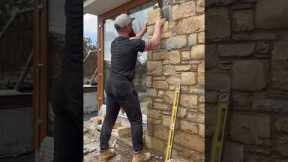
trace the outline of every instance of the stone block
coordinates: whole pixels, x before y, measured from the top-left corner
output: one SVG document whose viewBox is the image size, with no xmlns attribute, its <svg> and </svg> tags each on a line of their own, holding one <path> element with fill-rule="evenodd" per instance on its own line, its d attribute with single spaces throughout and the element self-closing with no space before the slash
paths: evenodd
<svg viewBox="0 0 288 162">
<path fill-rule="evenodd" d="M 288 89 L 288 72 L 287 70 L 288 66 L 287 62 L 288 58 L 288 41 L 279 41 L 281 42 L 277 42 L 274 46 L 274 48 L 272 52 L 272 84 L 273 88 L 287 91 Z"/>
<path fill-rule="evenodd" d="M 245 91 L 243 90 L 250 91 L 256 91 L 264 89 L 267 86 L 268 82 L 268 77 L 267 79 L 268 73 L 268 62 L 256 60 L 251 60 L 243 61 L 245 60 L 241 61 L 238 61 L 233 64 L 232 73 L 232 85 L 233 89 L 240 90 Z"/>
<path fill-rule="evenodd" d="M 152 87 L 152 77 L 151 76 L 147 76 L 146 79 L 146 87 Z"/>
<path fill-rule="evenodd" d="M 159 52 L 154 52 L 149 55 L 153 55 L 152 56 L 153 61 L 159 61 L 164 59 L 166 57 L 164 57 L 167 52 L 168 51 L 163 51 Z"/>
<path fill-rule="evenodd" d="M 205 120 L 205 118 L 204 114 L 201 113 L 189 112 L 187 115 L 186 119 L 189 121 L 193 122 L 194 123 L 200 123 L 204 124 Z"/>
<path fill-rule="evenodd" d="M 206 103 L 217 103 L 218 101 L 218 92 L 216 91 L 205 91 L 205 99 Z"/>
<path fill-rule="evenodd" d="M 161 118 L 161 116 L 160 111 L 152 109 L 148 109 L 147 112 L 147 116 L 149 116 L 149 118 L 153 119 L 157 119 Z"/>
<path fill-rule="evenodd" d="M 187 115 L 187 109 L 186 109 L 182 107 L 178 107 L 177 118 L 181 118 L 181 119 L 186 117 Z"/>
<path fill-rule="evenodd" d="M 200 152 L 204 152 L 204 147 L 205 145 L 204 138 L 203 138 L 200 136 L 196 135 L 192 135 L 181 131 L 177 131 L 175 134 L 175 143 L 187 148 L 194 151 Z"/>
<path fill-rule="evenodd" d="M 261 31 L 259 32 L 248 33 L 234 34 L 232 35 L 232 39 L 238 41 L 247 41 L 254 40 L 252 41 L 259 40 L 265 41 L 270 40 L 274 40 L 278 38 L 276 34 L 271 32 L 265 32 Z"/>
<path fill-rule="evenodd" d="M 201 72 L 204 73 L 205 71 L 205 61 L 202 61 L 198 66 L 198 70 L 197 71 L 201 73 Z"/>
<path fill-rule="evenodd" d="M 215 44 L 211 45 L 205 45 L 205 59 L 206 65 L 205 65 L 207 69 L 215 68 L 217 66 L 218 62 L 217 48 Z"/>
<path fill-rule="evenodd" d="M 153 129 L 154 130 L 154 134 L 153 135 L 158 138 L 166 141 L 168 138 L 169 130 L 168 128 L 163 126 L 164 125 L 155 125 Z"/>
<path fill-rule="evenodd" d="M 254 111 L 272 112 L 283 113 L 287 113 L 288 111 L 287 106 L 288 108 L 288 102 L 287 98 L 271 97 L 270 97 L 266 95 L 254 95 L 252 101 L 252 105 L 251 109 Z"/>
<path fill-rule="evenodd" d="M 146 147 L 156 151 L 159 152 L 163 153 L 166 148 L 167 142 L 164 141 L 158 138 L 151 136 L 145 135 L 145 143 Z"/>
<path fill-rule="evenodd" d="M 234 11 L 232 17 L 232 25 L 233 31 L 239 32 L 246 31 L 250 31 L 254 29 L 254 14 L 253 10 L 236 10 L 238 11 Z"/>
<path fill-rule="evenodd" d="M 198 74 L 198 78 L 197 83 L 198 85 L 204 87 L 205 85 L 205 72 L 199 72 Z M 203 87 L 203 89 L 204 89 L 204 88 Z"/>
<path fill-rule="evenodd" d="M 174 28 L 173 31 L 174 31 L 178 34 L 190 34 L 192 33 L 204 31 L 205 25 L 205 19 L 204 15 L 199 15 L 201 16 L 194 16 L 187 18 L 181 19 Z"/>
<path fill-rule="evenodd" d="M 256 26 L 257 28 L 266 29 L 277 29 L 282 28 L 280 29 L 286 28 L 288 27 L 288 23 L 287 19 L 285 15 L 288 15 L 288 1 L 286 0 L 273 0 L 275 1 L 267 0 L 260 0 L 262 1 L 258 1 L 256 7 Z"/>
<path fill-rule="evenodd" d="M 202 137 L 205 137 L 205 124 L 198 124 L 199 130 L 198 134 Z"/>
<path fill-rule="evenodd" d="M 185 47 L 187 44 L 187 39 L 185 35 L 180 35 L 182 36 L 174 36 L 167 39 L 166 43 L 166 47 L 168 50 L 175 49 L 179 49 Z"/>
<path fill-rule="evenodd" d="M 191 59 L 199 60 L 200 59 L 204 59 L 205 51 L 205 46 L 203 45 L 195 45 L 197 46 L 193 46 L 191 49 Z"/>
<path fill-rule="evenodd" d="M 231 4 L 237 1 L 238 0 L 210 0 L 206 1 L 207 4 L 206 5 L 210 7 L 211 6 L 222 6 Z"/>
<path fill-rule="evenodd" d="M 231 25 L 228 9 L 226 8 L 217 8 L 213 9 L 208 9 L 206 13 L 206 23 L 205 28 L 207 32 L 206 31 L 206 36 L 208 40 L 220 40 L 227 39 L 230 37 L 231 33 Z"/>
<path fill-rule="evenodd" d="M 161 75 L 162 73 L 162 63 L 159 61 L 160 62 L 156 61 L 148 61 L 147 64 L 147 71 L 149 75 Z"/>
<path fill-rule="evenodd" d="M 197 34 L 195 33 L 193 33 L 189 35 L 188 40 L 188 46 L 190 46 L 188 47 L 193 46 L 197 44 Z"/>
<path fill-rule="evenodd" d="M 287 115 L 286 117 L 282 117 L 278 118 L 277 119 L 275 123 L 275 127 L 278 132 L 288 133 L 288 120 Z"/>
<path fill-rule="evenodd" d="M 197 79 L 196 74 L 195 72 L 182 72 L 181 75 L 181 84 L 184 85 L 195 85 L 197 83 Z"/>
<path fill-rule="evenodd" d="M 275 151 L 281 155 L 282 156 L 288 156 L 288 148 L 287 150 L 288 144 L 288 139 L 287 135 L 278 135 L 275 140 L 275 145 L 273 145 L 273 151 Z"/>
<path fill-rule="evenodd" d="M 233 93 L 232 97 L 232 101 L 233 105 L 238 106 L 248 106 L 252 103 L 251 100 L 249 93 L 243 93 L 239 92 L 237 93 Z"/>
<path fill-rule="evenodd" d="M 180 105 L 188 108 L 193 107 L 191 106 L 196 106 L 198 103 L 198 96 L 196 95 L 191 95 L 181 94 L 180 99 Z"/>
<path fill-rule="evenodd" d="M 181 56 L 183 62 L 184 61 L 190 60 L 191 56 L 190 58 L 191 52 L 192 51 L 185 51 L 181 52 Z"/>
<path fill-rule="evenodd" d="M 268 51 L 269 52 L 271 48 L 271 47 L 270 43 L 266 42 L 257 42 L 255 50 L 256 54 L 256 56 L 259 56 L 261 54 L 267 54 L 265 55 L 261 55 L 263 56 L 267 56 L 269 57 Z"/>
<path fill-rule="evenodd" d="M 177 72 L 181 72 L 190 71 L 191 69 L 191 65 L 177 65 L 176 64 L 175 69 Z"/>
<path fill-rule="evenodd" d="M 176 70 L 174 65 L 164 65 L 163 68 L 163 74 L 166 76 L 172 75 L 176 75 Z"/>
<path fill-rule="evenodd" d="M 153 81 L 152 85 L 154 88 L 161 89 L 168 89 L 168 83 L 165 81 Z"/>
<path fill-rule="evenodd" d="M 206 89 L 209 90 L 217 90 L 230 89 L 231 85 L 231 79 L 229 75 L 229 74 L 221 72 L 215 72 L 207 71 L 206 74 L 205 79 L 206 77 Z"/>
<path fill-rule="evenodd" d="M 175 85 L 180 82 L 181 79 L 177 76 L 170 76 L 167 80 L 168 84 Z"/>
<path fill-rule="evenodd" d="M 173 103 L 174 96 L 175 92 L 173 91 L 166 91 L 164 95 L 163 93 L 162 99 L 163 97 L 164 102 L 171 104 Z"/>
<path fill-rule="evenodd" d="M 223 162 L 244 162 L 244 146 L 241 144 L 236 143 L 228 141 L 225 144 L 223 155 Z"/>
<path fill-rule="evenodd" d="M 167 64 L 176 64 L 180 63 L 181 59 L 180 52 L 178 51 L 171 51 L 167 53 L 166 52 L 164 63 Z"/>
<path fill-rule="evenodd" d="M 197 14 L 201 14 L 204 13 L 205 9 L 205 0 L 197 0 L 196 3 L 196 10 Z"/>
<path fill-rule="evenodd" d="M 183 18 L 195 15 L 196 11 L 196 6 L 195 1 L 189 1 L 187 2 L 181 3 L 178 5 L 174 5 L 172 8 L 172 18 L 173 20 L 177 20 Z"/>
<path fill-rule="evenodd" d="M 199 44 L 204 44 L 205 42 L 205 32 L 200 32 L 198 33 L 197 34 L 197 40 Z"/>
<path fill-rule="evenodd" d="M 157 8 L 152 10 L 148 13 L 148 21 L 147 21 L 149 25 L 154 24 L 155 23 L 157 18 L 160 17 L 160 10 L 161 9 Z"/>
<path fill-rule="evenodd" d="M 230 128 L 230 134 L 232 139 L 236 141 L 240 142 L 244 144 L 253 144 L 257 145 L 261 144 L 265 144 L 265 139 L 267 139 L 271 137 L 271 130 L 270 125 L 271 120 L 269 116 L 267 115 L 263 115 L 259 114 L 257 115 L 253 114 L 249 114 L 234 113 L 232 116 Z"/>
<path fill-rule="evenodd" d="M 148 88 L 146 91 L 147 95 L 151 97 L 155 97 L 157 94 L 157 90 L 153 88 Z"/>
<path fill-rule="evenodd" d="M 182 120 L 180 121 L 181 129 L 182 130 L 190 134 L 198 134 L 198 132 L 199 128 L 197 124 L 193 123 L 192 123 L 189 121 Z"/>
<path fill-rule="evenodd" d="M 153 108 L 157 110 L 168 110 L 170 106 L 166 105 L 168 104 L 154 102 L 153 104 Z"/>
<path fill-rule="evenodd" d="M 249 56 L 253 53 L 255 48 L 255 44 L 253 43 L 239 43 L 235 44 L 223 44 L 218 46 L 218 52 L 220 56 L 227 57 L 240 57 Z"/>
</svg>

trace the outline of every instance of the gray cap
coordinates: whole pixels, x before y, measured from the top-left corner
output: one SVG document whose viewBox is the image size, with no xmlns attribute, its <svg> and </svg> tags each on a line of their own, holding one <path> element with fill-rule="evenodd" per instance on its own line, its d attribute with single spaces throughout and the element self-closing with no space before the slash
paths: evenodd
<svg viewBox="0 0 288 162">
<path fill-rule="evenodd" d="M 126 14 L 122 14 L 118 16 L 117 16 L 114 21 L 114 24 L 117 25 L 122 28 L 126 26 L 132 22 L 135 18 L 133 18 L 129 16 Z"/>
</svg>

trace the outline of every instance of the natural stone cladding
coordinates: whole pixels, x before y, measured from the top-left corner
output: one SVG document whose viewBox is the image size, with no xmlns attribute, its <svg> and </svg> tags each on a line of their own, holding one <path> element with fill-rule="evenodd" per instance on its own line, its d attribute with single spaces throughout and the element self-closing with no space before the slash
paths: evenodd
<svg viewBox="0 0 288 162">
<path fill-rule="evenodd" d="M 147 67 L 148 75 L 146 84 L 149 89 L 154 92 L 150 94 L 151 102 L 148 111 L 148 135 L 144 138 L 148 147 L 164 155 L 167 144 L 169 127 L 175 88 L 176 84 L 180 82 L 182 87 L 177 120 L 173 154 L 173 158 L 185 159 L 189 161 L 201 162 L 204 161 L 204 151 L 205 143 L 204 136 L 205 132 L 204 119 L 204 102 L 205 61 L 205 48 L 204 44 L 205 40 L 204 26 L 205 22 L 204 11 L 204 0 L 188 0 L 184 1 L 176 0 L 169 0 L 164 1 L 165 7 L 169 8 L 171 12 L 171 18 L 165 25 L 163 30 L 160 48 L 149 53 Z M 156 8 L 148 15 L 148 31 L 151 36 L 156 18 L 160 11 Z"/>
<path fill-rule="evenodd" d="M 232 87 L 231 96 L 229 111 L 230 110 L 225 142 L 224 157 L 223 162 L 254 162 L 258 161 L 265 162 L 279 162 L 288 160 L 288 140 L 287 123 L 288 99 L 287 95 L 288 75 L 288 66 L 287 62 L 288 56 L 288 34 L 287 21 L 283 21 L 287 12 L 288 1 L 282 0 L 271 1 L 269 0 L 206 0 L 205 22 L 206 20 L 205 28 L 206 34 L 205 45 L 205 64 L 206 68 L 205 91 L 205 108 L 206 112 L 205 119 L 206 140 L 205 149 L 208 154 L 211 147 L 211 140 L 215 127 L 217 98 L 219 95 L 219 90 Z"/>
<path fill-rule="evenodd" d="M 288 14 L 288 1 L 283 0 L 169 0 L 164 0 L 165 7 L 170 9 L 170 20 L 165 24 L 159 49 L 153 51 L 148 54 L 147 72 L 148 70 L 147 85 L 151 101 L 148 111 L 148 134 L 145 138 L 148 147 L 163 154 L 166 150 L 172 105 L 176 83 L 180 82 L 182 86 L 175 136 L 173 157 L 183 158 L 190 162 L 205 162 L 205 155 L 209 154 L 211 146 L 211 139 L 216 125 L 216 110 L 219 94 L 219 90 L 231 88 L 231 92 L 228 123 L 226 133 L 223 162 L 271 162 L 283 162 L 288 160 L 288 107 L 288 69 L 288 28 L 286 15 Z M 151 36 L 155 19 L 159 13 L 160 9 L 154 9 L 148 15 L 148 31 Z"/>
</svg>

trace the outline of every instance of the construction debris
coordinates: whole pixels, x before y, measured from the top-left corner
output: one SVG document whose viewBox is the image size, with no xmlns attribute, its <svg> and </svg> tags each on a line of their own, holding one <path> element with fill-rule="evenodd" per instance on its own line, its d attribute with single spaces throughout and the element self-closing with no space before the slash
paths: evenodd
<svg viewBox="0 0 288 162">
<path fill-rule="evenodd" d="M 112 159 L 108 162 L 127 162 L 131 161 L 133 153 L 132 148 L 131 137 L 130 128 L 120 120 L 121 118 L 119 117 L 112 131 L 112 134 L 110 142 L 110 146 L 115 149 L 117 156 Z M 95 116 L 97 117 L 92 117 L 88 120 L 84 122 L 84 162 L 94 162 L 99 154 L 99 145 L 100 131 L 102 126 L 103 120 L 103 116 Z M 158 155 L 152 154 L 154 159 L 150 161 L 152 162 L 163 162 L 162 157 Z M 102 115 L 105 113 L 101 113 Z"/>
</svg>

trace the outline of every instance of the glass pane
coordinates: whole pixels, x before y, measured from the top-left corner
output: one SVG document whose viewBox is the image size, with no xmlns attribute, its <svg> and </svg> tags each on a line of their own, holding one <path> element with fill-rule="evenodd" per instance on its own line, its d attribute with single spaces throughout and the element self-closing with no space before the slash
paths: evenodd
<svg viewBox="0 0 288 162">
<path fill-rule="evenodd" d="M 149 101 L 148 98 L 146 89 L 147 89 L 146 85 L 147 69 L 147 52 L 139 52 L 136 67 L 136 73 L 134 80 L 134 84 L 138 93 L 142 111 L 144 115 L 143 116 L 143 120 L 145 124 L 147 120 L 146 113 L 147 115 L 147 106 Z M 133 22 L 133 29 L 137 32 L 138 32 L 143 28 L 147 21 L 148 17 L 148 12 L 154 8 L 151 4 L 147 4 L 147 5 L 134 9 L 130 11 L 130 16 L 136 18 Z M 146 33 L 142 38 L 143 40 L 147 40 L 148 38 L 148 34 Z"/>
<path fill-rule="evenodd" d="M 111 64 L 111 44 L 114 39 L 118 36 L 118 34 L 114 27 L 114 20 L 110 19 L 106 19 L 108 20 L 105 20 L 104 31 L 104 70 L 105 80 L 107 80 L 108 75 L 109 77 L 109 72 Z"/>
<path fill-rule="evenodd" d="M 144 115 L 143 116 L 143 120 L 145 124 L 146 122 L 146 113 L 148 102 L 146 90 L 146 70 L 147 56 L 147 52 L 144 52 L 140 53 L 139 51 L 138 55 L 136 67 L 136 72 L 134 80 L 134 84 L 138 93 L 140 102 L 141 102 L 141 108 Z M 109 71 L 111 64 L 111 44 L 114 39 L 118 36 L 118 34 L 114 27 L 114 21 L 111 19 L 107 19 L 106 21 L 105 19 L 104 32 L 104 69 L 105 81 L 109 75 Z M 133 28 L 135 32 L 139 32 L 144 26 L 147 21 L 148 16 L 148 12 L 153 9 L 152 3 L 150 3 L 143 6 L 141 6 L 129 11 L 130 16 L 136 18 L 133 22 Z M 146 33 L 142 39 L 145 40 L 148 38 L 148 34 Z M 125 116 L 125 115 L 122 111 L 119 116 Z"/>
</svg>

